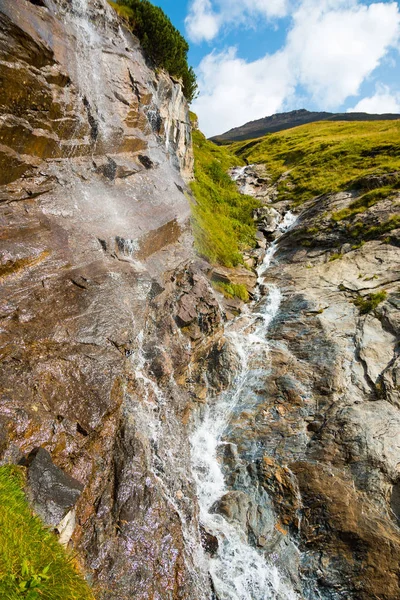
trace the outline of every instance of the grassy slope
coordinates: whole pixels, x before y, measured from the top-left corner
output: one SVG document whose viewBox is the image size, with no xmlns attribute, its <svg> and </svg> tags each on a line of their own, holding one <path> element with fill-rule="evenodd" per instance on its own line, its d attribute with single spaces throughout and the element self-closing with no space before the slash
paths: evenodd
<svg viewBox="0 0 400 600">
<path fill-rule="evenodd" d="M 229 149 L 250 163 L 265 163 L 274 181 L 279 183 L 280 200 L 291 199 L 296 206 L 318 195 L 348 189 L 362 176 L 392 172 L 400 170 L 400 121 L 379 121 L 377 122 L 319 122 L 272 134 L 251 142 L 238 142 L 230 145 Z"/>
<path fill-rule="evenodd" d="M 206 139 L 203 134 L 198 131 L 193 131 L 193 140 L 195 159 L 195 180 L 191 186 L 196 201 L 193 205 L 193 221 L 196 244 L 199 254 L 206 258 L 212 263 L 217 263 L 230 267 L 240 264 L 243 260 L 241 252 L 248 247 L 254 246 L 256 227 L 252 218 L 252 212 L 260 203 L 256 200 L 248 196 L 241 195 L 227 173 L 230 167 L 245 164 L 227 149 L 223 147 L 219 147 Z"/>
<path fill-rule="evenodd" d="M 23 475 L 19 468 L 12 466 L 2 466 L 0 472 L 0 598 L 6 600 L 93 600 L 93 595 L 85 581 L 75 568 L 72 559 L 60 545 L 52 532 L 44 527 L 38 517 L 32 515 L 23 491 Z"/>
</svg>

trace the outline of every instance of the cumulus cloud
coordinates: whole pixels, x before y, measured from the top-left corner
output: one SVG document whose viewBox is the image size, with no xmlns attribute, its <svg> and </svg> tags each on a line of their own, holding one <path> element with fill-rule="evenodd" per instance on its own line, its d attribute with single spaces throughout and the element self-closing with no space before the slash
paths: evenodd
<svg viewBox="0 0 400 600">
<path fill-rule="evenodd" d="M 339 105 L 350 95 L 356 95 L 362 82 L 378 65 L 390 46 L 396 44 L 399 36 L 400 15 L 397 3 L 376 3 L 369 6 L 340 1 L 331 1 L 325 2 L 305 2 L 294 16 L 294 25 L 288 36 L 286 50 L 291 56 L 297 68 L 298 81 L 307 88 L 313 99 L 327 108 Z"/>
<path fill-rule="evenodd" d="M 219 16 L 214 12 L 210 0 L 195 0 L 192 5 L 188 16 L 185 21 L 188 37 L 194 42 L 200 42 L 204 40 L 209 41 L 213 39 L 217 34 L 219 30 L 221 21 Z"/>
<path fill-rule="evenodd" d="M 251 119 L 261 117 L 279 110 L 285 98 L 289 97 L 295 90 L 291 80 L 291 71 L 287 55 L 283 53 L 277 53 L 272 56 L 268 55 L 257 61 L 249 63 L 237 57 L 235 48 L 231 48 L 224 53 L 211 53 L 203 59 L 198 70 L 199 85 L 202 92 L 199 98 L 193 103 L 193 109 L 200 117 L 203 131 L 208 135 L 219 133 Z"/>
<path fill-rule="evenodd" d="M 392 92 L 388 86 L 378 85 L 374 95 L 369 97 L 366 97 L 361 100 L 352 108 L 346 112 L 363 112 L 375 114 L 393 113 L 400 114 L 400 92 Z"/>
<path fill-rule="evenodd" d="M 237 26 L 246 22 L 250 24 L 259 16 L 269 19 L 286 16 L 290 0 L 193 0 L 190 6 L 188 15 L 185 22 L 188 36 L 190 40 L 196 43 L 203 41 L 210 41 L 216 37 L 222 27 L 229 24 Z"/>
<path fill-rule="evenodd" d="M 194 103 L 194 109 L 199 115 L 203 128 L 208 135 L 220 133 L 247 121 L 259 118 L 280 110 L 287 106 L 301 86 L 301 92 L 325 109 L 338 107 L 350 96 L 358 94 L 361 84 L 378 66 L 389 50 L 398 44 L 400 31 L 400 12 L 397 3 L 393 2 L 364 5 L 355 0 L 302 0 L 292 15 L 292 24 L 282 49 L 253 62 L 248 62 L 238 57 L 234 49 L 221 53 L 212 53 L 203 59 L 198 69 L 200 96 Z M 262 0 L 251 4 L 265 4 Z"/>
</svg>

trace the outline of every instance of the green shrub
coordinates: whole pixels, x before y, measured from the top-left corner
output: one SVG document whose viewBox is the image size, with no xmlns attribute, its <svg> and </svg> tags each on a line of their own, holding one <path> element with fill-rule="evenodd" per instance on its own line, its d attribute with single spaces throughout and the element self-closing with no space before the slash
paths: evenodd
<svg viewBox="0 0 400 600">
<path fill-rule="evenodd" d="M 160 7 L 155 6 L 147 0 L 119 0 L 110 3 L 127 21 L 132 31 L 139 39 L 144 50 L 157 67 L 166 69 L 172 75 L 182 80 L 184 93 L 189 103 L 194 99 L 197 89 L 196 77 L 193 68 L 188 66 L 187 57 L 189 46 L 185 39 L 173 25 L 170 20 Z"/>
<path fill-rule="evenodd" d="M 75 567 L 73 558 L 60 545 L 55 535 L 43 525 L 39 518 L 33 515 L 27 502 L 23 490 L 24 481 L 23 470 L 14 466 L 1 466 L 0 474 L 0 598 L 10 600 L 94 600 L 93 594 L 85 581 Z"/>
<path fill-rule="evenodd" d="M 227 172 L 230 167 L 237 166 L 241 161 L 224 147 L 220 147 L 208 141 L 200 131 L 193 131 L 193 139 L 195 162 L 195 181 L 190 185 L 196 202 L 192 203 L 193 225 L 196 248 L 200 254 L 211 262 L 233 267 L 243 262 L 242 251 L 247 248 L 254 247 L 256 227 L 252 217 L 253 210 L 259 206 L 259 202 L 251 197 L 240 194 L 235 183 L 231 180 Z"/>
<path fill-rule="evenodd" d="M 359 308 L 360 314 L 366 314 L 370 312 L 376 308 L 381 303 L 388 297 L 386 291 L 381 291 L 376 293 L 372 293 L 365 297 L 359 296 L 352 302 Z"/>
</svg>

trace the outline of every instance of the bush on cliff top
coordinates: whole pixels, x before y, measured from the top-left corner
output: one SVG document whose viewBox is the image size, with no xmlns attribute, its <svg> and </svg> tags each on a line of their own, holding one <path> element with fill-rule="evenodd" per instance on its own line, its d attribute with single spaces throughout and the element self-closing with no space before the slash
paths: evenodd
<svg viewBox="0 0 400 600">
<path fill-rule="evenodd" d="M 2 466 L 0 472 L 0 598 L 7 600 L 94 600 L 93 595 L 83 578 L 75 568 L 73 558 L 61 547 L 53 533 L 43 525 L 39 518 L 33 515 L 27 502 L 23 491 L 24 477 L 21 469 L 14 466 Z"/>
<path fill-rule="evenodd" d="M 274 182 L 278 182 L 279 200 L 287 199 L 292 200 L 294 204 L 300 204 L 321 194 L 336 192 L 352 188 L 360 177 L 400 171 L 400 120 L 398 121 L 352 122 L 321 122 L 305 125 L 273 134 L 248 142 L 238 142 L 231 144 L 228 148 L 250 163 L 264 163 Z"/>
<path fill-rule="evenodd" d="M 166 69 L 171 75 L 181 79 L 183 84 L 183 91 L 189 103 L 194 99 L 197 89 L 196 77 L 192 67 L 188 66 L 187 57 L 189 46 L 185 39 L 173 25 L 170 20 L 160 7 L 155 6 L 147 0 L 119 0 L 109 2 L 117 11 L 120 15 L 126 19 L 132 31 L 139 39 L 144 50 L 157 67 Z"/>
<path fill-rule="evenodd" d="M 227 172 L 230 167 L 236 166 L 242 162 L 224 147 L 220 147 L 208 141 L 200 131 L 193 131 L 193 141 L 195 160 L 195 180 L 191 185 L 196 202 L 192 205 L 193 215 L 193 224 L 196 246 L 199 253 L 213 263 L 217 263 L 230 267 L 235 266 L 243 262 L 242 253 L 243 249 L 255 246 L 255 238 L 256 226 L 252 217 L 253 210 L 259 206 L 259 202 L 252 197 L 243 195 L 238 192 L 236 184 L 231 180 Z"/>
</svg>

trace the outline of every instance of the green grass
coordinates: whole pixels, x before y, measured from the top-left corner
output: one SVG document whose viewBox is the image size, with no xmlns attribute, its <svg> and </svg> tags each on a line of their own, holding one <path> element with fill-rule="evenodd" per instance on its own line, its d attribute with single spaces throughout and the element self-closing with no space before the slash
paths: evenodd
<svg viewBox="0 0 400 600">
<path fill-rule="evenodd" d="M 332 219 L 337 222 L 342 220 L 351 218 L 358 214 L 365 212 L 381 200 L 387 198 L 393 197 L 396 193 L 397 186 L 385 186 L 372 190 L 362 195 L 349 205 L 349 207 L 336 212 L 332 214 Z"/>
<path fill-rule="evenodd" d="M 43 525 L 39 518 L 32 514 L 23 491 L 24 478 L 22 469 L 14 466 L 2 466 L 0 470 L 0 599 L 5 600 L 94 600 L 94 596 L 86 582 L 76 569 L 73 558 L 60 546 L 55 535 Z"/>
<path fill-rule="evenodd" d="M 400 170 L 400 121 L 378 121 L 376 122 L 321 122 L 309 124 L 266 136 L 250 142 L 238 142 L 231 144 L 228 148 L 250 163 L 264 163 L 274 182 L 278 182 L 279 200 L 287 199 L 298 205 L 316 196 L 348 189 L 357 185 L 357 180 L 367 175 L 389 173 Z M 280 180 L 282 174 L 286 174 L 285 178 Z"/>
<path fill-rule="evenodd" d="M 196 201 L 192 206 L 195 241 L 197 252 L 212 263 L 217 263 L 229 267 L 233 267 L 243 263 L 242 251 L 247 248 L 254 247 L 256 227 L 252 217 L 253 210 L 259 206 L 259 202 L 253 198 L 239 193 L 236 184 L 232 181 L 227 173 L 229 168 L 244 163 L 226 148 L 217 146 L 207 140 L 201 132 L 193 131 L 193 139 L 195 162 L 195 181 L 190 185 Z"/>
<path fill-rule="evenodd" d="M 233 298 L 237 297 L 244 302 L 249 302 L 249 294 L 246 288 L 243 284 L 237 284 L 213 281 L 212 284 L 215 289 L 223 294 L 226 298 Z"/>
<path fill-rule="evenodd" d="M 383 302 L 387 297 L 386 291 L 381 291 L 376 293 L 372 293 L 364 297 L 359 296 L 352 302 L 359 308 L 360 314 L 366 314 L 377 308 L 377 306 Z"/>
<path fill-rule="evenodd" d="M 133 20 L 134 18 L 134 11 L 130 8 L 127 6 L 120 4 L 117 3 L 112 0 L 108 0 L 108 2 L 112 7 L 118 14 L 120 17 L 128 21 Z"/>
<path fill-rule="evenodd" d="M 362 221 L 356 221 L 353 225 L 349 227 L 349 232 L 352 237 L 356 238 L 360 241 L 364 241 L 376 239 L 396 229 L 400 228 L 400 215 L 392 215 L 384 222 L 374 226 L 369 226 Z"/>
</svg>

